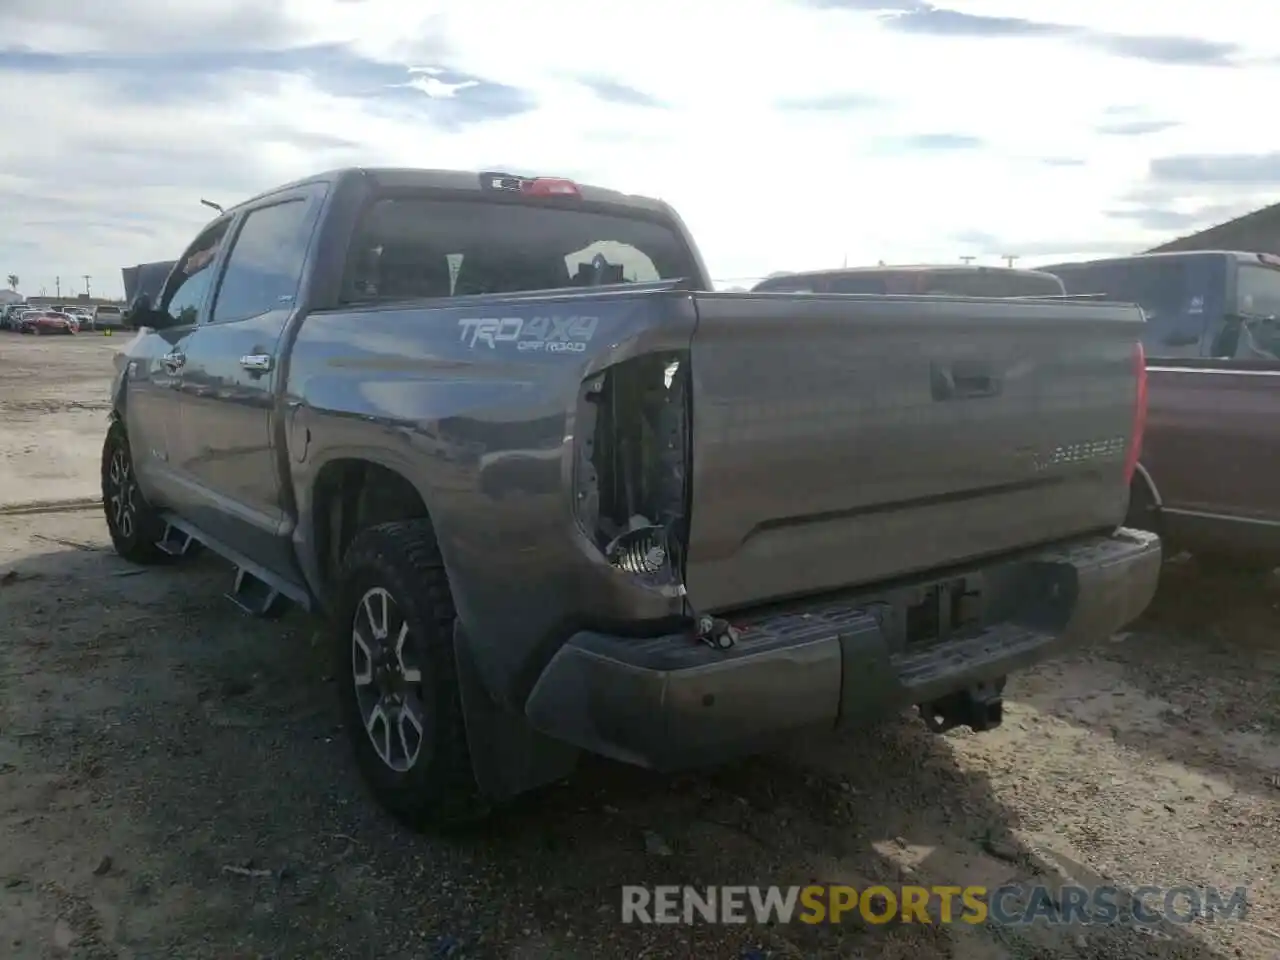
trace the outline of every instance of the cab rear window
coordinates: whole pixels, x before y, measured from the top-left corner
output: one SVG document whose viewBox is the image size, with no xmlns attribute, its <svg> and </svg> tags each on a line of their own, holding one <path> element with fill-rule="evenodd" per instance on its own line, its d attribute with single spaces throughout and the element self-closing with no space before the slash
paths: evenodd
<svg viewBox="0 0 1280 960">
<path fill-rule="evenodd" d="M 649 218 L 530 204 L 476 200 L 446 200 L 409 195 L 380 198 L 366 212 L 355 238 L 343 288 L 346 302 L 509 293 L 608 284 L 649 282 L 697 276 L 690 251 L 674 229 Z"/>
</svg>

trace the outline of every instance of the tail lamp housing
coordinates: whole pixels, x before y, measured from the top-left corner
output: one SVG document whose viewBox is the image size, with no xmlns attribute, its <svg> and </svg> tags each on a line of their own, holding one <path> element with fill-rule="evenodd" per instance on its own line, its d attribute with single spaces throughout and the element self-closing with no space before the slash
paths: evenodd
<svg viewBox="0 0 1280 960">
<path fill-rule="evenodd" d="M 614 568 L 654 587 L 682 589 L 689 495 L 689 422 L 690 398 L 687 354 L 674 351 L 648 354 L 623 361 L 589 377 L 580 388 L 574 436 L 573 498 L 577 524 L 598 552 Z"/>
</svg>

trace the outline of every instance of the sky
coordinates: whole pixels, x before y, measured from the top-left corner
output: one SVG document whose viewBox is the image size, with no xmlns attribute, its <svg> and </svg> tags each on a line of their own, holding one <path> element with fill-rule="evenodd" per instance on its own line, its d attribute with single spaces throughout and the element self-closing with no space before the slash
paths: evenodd
<svg viewBox="0 0 1280 960">
<path fill-rule="evenodd" d="M 600 2 L 485 0 L 119 0 L 99 7 L 65 0 L 3 0 L 0 11 L 0 281 L 15 273 L 25 294 L 77 291 L 119 296 L 121 266 L 176 257 L 211 215 L 201 197 L 227 206 L 286 181 L 334 167 L 395 165 L 559 176 L 665 199 L 681 213 L 721 285 L 746 285 L 772 272 L 878 262 L 998 262 L 1009 253 L 1022 265 L 1137 251 L 1280 199 L 1280 141 L 1267 91 L 1280 89 L 1280 43 L 1271 0 L 1232 0 L 1168 6 L 1132 0 L 841 0 L 615 0 Z"/>
</svg>

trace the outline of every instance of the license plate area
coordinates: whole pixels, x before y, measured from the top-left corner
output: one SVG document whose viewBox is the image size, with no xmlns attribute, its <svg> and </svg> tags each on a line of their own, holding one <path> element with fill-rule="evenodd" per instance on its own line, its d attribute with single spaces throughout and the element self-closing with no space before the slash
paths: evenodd
<svg viewBox="0 0 1280 960">
<path fill-rule="evenodd" d="M 904 589 L 888 603 L 888 616 L 882 620 L 893 646 L 900 650 L 915 651 L 952 640 L 975 635 L 985 626 L 985 601 L 982 576 L 976 576 L 960 577 Z"/>
</svg>

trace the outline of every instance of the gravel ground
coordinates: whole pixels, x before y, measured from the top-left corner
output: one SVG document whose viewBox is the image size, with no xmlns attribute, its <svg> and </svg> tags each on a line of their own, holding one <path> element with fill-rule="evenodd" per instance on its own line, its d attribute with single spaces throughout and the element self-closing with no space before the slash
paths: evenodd
<svg viewBox="0 0 1280 960">
<path fill-rule="evenodd" d="M 11 958 L 485 958 L 881 957 L 908 960 L 1274 958 L 1280 954 L 1280 656 L 1276 640 L 1280 589 L 1270 584 L 1215 581 L 1173 564 L 1161 596 L 1143 621 L 1093 650 L 1012 679 L 1004 727 L 992 733 L 932 735 L 905 715 L 855 737 L 807 739 L 786 752 L 691 776 L 660 777 L 602 762 L 589 763 L 568 783 L 529 797 L 486 826 L 449 838 L 410 835 L 383 817 L 361 788 L 339 731 L 320 624 L 294 612 L 274 624 L 243 618 L 223 597 L 231 571 L 207 554 L 175 569 L 142 572 L 113 557 L 99 512 L 64 508 L 40 513 L 0 506 L 0 956 Z M 1249 886 L 1247 920 L 1157 927 L 829 926 L 624 926 L 617 921 L 623 883 L 1062 884 Z M 0 503 L 89 495 L 94 489 L 111 348 L 120 338 L 34 339 L 0 334 Z"/>
</svg>

